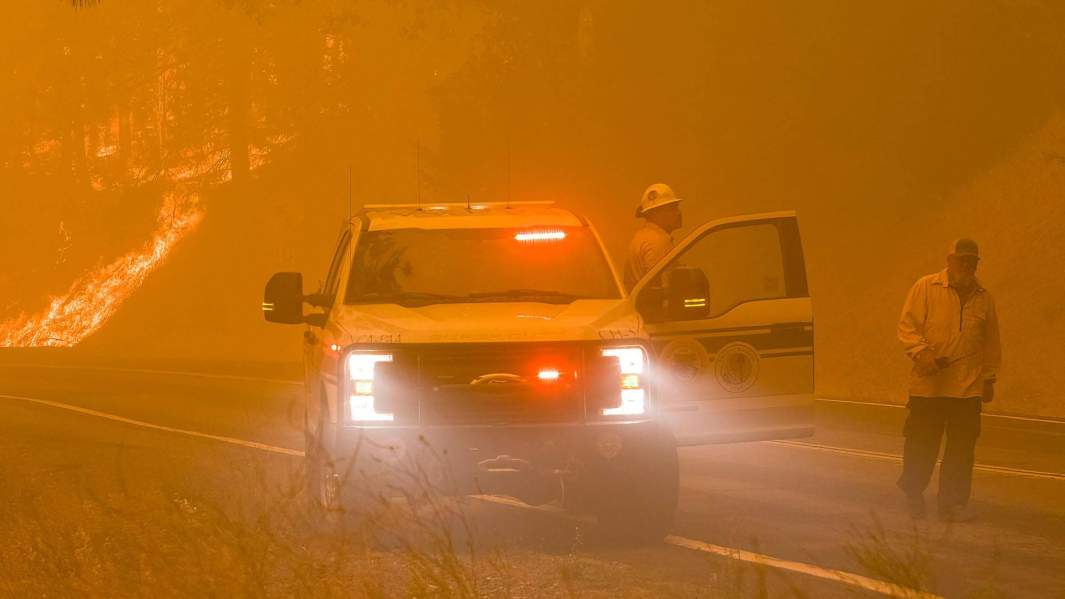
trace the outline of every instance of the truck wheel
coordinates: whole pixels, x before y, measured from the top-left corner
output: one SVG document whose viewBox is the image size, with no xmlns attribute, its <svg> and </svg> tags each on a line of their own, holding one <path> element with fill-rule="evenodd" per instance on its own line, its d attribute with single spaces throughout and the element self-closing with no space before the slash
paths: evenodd
<svg viewBox="0 0 1065 599">
<path fill-rule="evenodd" d="M 324 416 L 324 411 L 320 411 L 318 426 L 313 429 L 309 426 L 309 418 L 305 412 L 305 459 L 305 496 L 312 520 L 323 524 L 335 522 L 339 513 L 343 512 L 343 497 L 341 479 L 332 457 L 332 443 L 330 443 L 328 426 Z"/>
<path fill-rule="evenodd" d="M 642 438 L 630 439 L 621 455 L 600 464 L 599 476 L 592 476 L 591 503 L 603 536 L 614 541 L 629 543 L 654 543 L 662 540 L 672 526 L 678 500 L 679 474 L 677 451 L 674 439 L 667 432 L 656 430 Z"/>
</svg>

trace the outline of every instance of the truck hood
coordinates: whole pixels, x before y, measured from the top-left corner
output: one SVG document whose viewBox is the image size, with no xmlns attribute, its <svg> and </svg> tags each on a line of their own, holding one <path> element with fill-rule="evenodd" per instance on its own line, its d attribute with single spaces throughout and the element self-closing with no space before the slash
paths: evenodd
<svg viewBox="0 0 1065 599">
<path fill-rule="evenodd" d="M 337 306 L 334 318 L 339 339 L 348 343 L 466 343 L 520 341 L 581 341 L 611 339 L 634 339 L 640 336 L 640 320 L 627 300 L 579 300 L 569 304 L 561 305 L 527 302 L 509 303 L 439 304 L 420 307 L 405 307 L 393 304 Z"/>
</svg>

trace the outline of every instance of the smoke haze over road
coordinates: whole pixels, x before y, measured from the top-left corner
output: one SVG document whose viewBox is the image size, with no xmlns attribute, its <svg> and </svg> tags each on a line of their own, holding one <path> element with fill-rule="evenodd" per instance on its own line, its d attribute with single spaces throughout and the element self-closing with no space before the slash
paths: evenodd
<svg viewBox="0 0 1065 599">
<path fill-rule="evenodd" d="M 872 7 L 825 1 L 766 8 L 735 1 L 636 3 L 590 1 L 537 3 L 436 0 L 418 3 L 310 1 L 290 2 L 199 0 L 127 3 L 106 1 L 77 9 L 61 1 L 13 4 L 0 28 L 10 50 L 1 59 L 4 111 L 0 126 L 0 289 L 0 330 L 7 332 L 46 312 L 79 281 L 105 271 L 161 234 L 160 207 L 179 182 L 197 193 L 203 221 L 183 235 L 83 347 L 106 354 L 223 360 L 294 360 L 299 332 L 264 326 L 257 308 L 263 281 L 274 270 L 301 270 L 312 284 L 320 277 L 346 207 L 347 169 L 351 167 L 354 202 L 553 199 L 590 216 L 618 260 L 633 228 L 632 210 L 646 184 L 666 180 L 685 198 L 688 226 L 729 214 L 784 208 L 799 210 L 817 314 L 818 388 L 823 395 L 899 402 L 906 368 L 892 334 L 902 296 L 915 278 L 941 267 L 944 244 L 962 234 L 981 240 L 986 255 L 980 276 L 998 298 L 1007 355 L 997 410 L 1065 417 L 1059 391 L 1065 383 L 1056 355 L 1065 334 L 1065 283 L 1047 270 L 1064 259 L 1065 165 L 1065 9 L 1053 2 L 904 2 Z M 0 335 L 16 346 L 28 337 Z"/>
</svg>

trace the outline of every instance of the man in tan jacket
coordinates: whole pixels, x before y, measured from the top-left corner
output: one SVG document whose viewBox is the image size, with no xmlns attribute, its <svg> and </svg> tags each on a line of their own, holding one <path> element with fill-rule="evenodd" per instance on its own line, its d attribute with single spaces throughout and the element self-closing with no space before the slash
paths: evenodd
<svg viewBox="0 0 1065 599">
<path fill-rule="evenodd" d="M 904 466 L 897 484 L 906 495 L 911 516 L 922 519 L 925 515 L 923 493 L 931 478 L 944 432 L 947 439 L 940 475 L 938 505 L 940 518 L 949 521 L 969 520 L 973 514 L 967 507 L 970 498 L 975 445 L 980 432 L 981 404 L 993 401 L 995 383 L 1001 360 L 998 320 L 992 296 L 975 277 L 980 256 L 978 245 L 970 239 L 958 239 L 949 250 L 946 269 L 922 278 L 911 288 L 901 314 L 897 330 L 899 340 L 914 363 L 910 379 L 908 415 L 905 425 Z"/>
</svg>

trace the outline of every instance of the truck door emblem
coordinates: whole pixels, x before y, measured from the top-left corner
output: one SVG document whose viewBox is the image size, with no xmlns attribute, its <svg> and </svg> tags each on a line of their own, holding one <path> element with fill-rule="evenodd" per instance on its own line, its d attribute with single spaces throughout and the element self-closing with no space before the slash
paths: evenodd
<svg viewBox="0 0 1065 599">
<path fill-rule="evenodd" d="M 724 346 L 715 354 L 714 361 L 715 375 L 722 388 L 731 393 L 741 393 L 751 388 L 757 379 L 760 367 L 760 361 L 758 351 L 752 346 L 743 342 L 733 342 Z"/>
<path fill-rule="evenodd" d="M 696 340 L 688 337 L 683 337 L 673 340 L 660 351 L 660 359 L 667 370 L 670 377 L 681 383 L 693 382 L 709 366 L 709 357 L 703 345 Z"/>
</svg>

